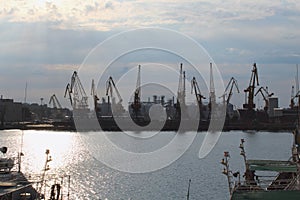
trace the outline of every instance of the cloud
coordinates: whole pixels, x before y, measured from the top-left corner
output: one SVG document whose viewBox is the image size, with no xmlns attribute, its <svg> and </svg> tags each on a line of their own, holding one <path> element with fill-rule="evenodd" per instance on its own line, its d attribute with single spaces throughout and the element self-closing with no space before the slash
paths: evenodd
<svg viewBox="0 0 300 200">
<path fill-rule="evenodd" d="M 172 0 L 152 1 L 134 0 L 136 1 L 92 1 L 94 2 L 74 0 L 66 0 L 62 2 L 58 1 L 38 3 L 35 1 L 28 1 L 20 5 L 9 1 L 5 3 L 2 9 L 0 17 L 4 18 L 11 14 L 10 21 L 23 22 L 58 21 L 62 22 L 61 27 L 74 29 L 81 27 L 91 29 L 102 30 L 101 27 L 121 28 L 125 26 L 129 26 L 134 27 L 139 26 L 174 23 L 183 26 L 182 22 L 188 23 L 185 25 L 196 24 L 203 24 L 208 27 L 212 25 L 220 24 L 240 20 L 254 20 L 263 19 L 274 15 L 278 12 L 283 10 L 282 7 L 284 7 L 291 13 L 299 11 L 299 3 L 287 1 L 285 4 L 277 1 L 229 1 L 210 1 L 206 0 L 194 1 L 176 1 Z M 109 26 L 111 22 L 114 22 L 112 26 Z M 79 26 L 75 26 L 76 22 Z"/>
<path fill-rule="evenodd" d="M 51 27 L 56 29 L 75 30 L 85 30 L 102 31 L 121 30 L 149 26 L 168 27 L 182 32 L 201 40 L 215 40 L 219 38 L 235 38 L 258 43 L 262 41 L 273 41 L 288 40 L 292 43 L 299 42 L 299 24 L 300 2 L 294 1 L 245 1 L 233 0 L 224 2 L 219 0 L 215 1 L 203 0 L 187 0 L 181 1 L 177 0 L 147 1 L 143 0 L 121 1 L 114 0 L 106 1 L 92 1 L 67 0 L 49 2 L 37 1 L 28 1 L 20 5 L 7 1 L 2 8 L 0 16 L 0 21 L 9 22 L 44 23 Z"/>
<path fill-rule="evenodd" d="M 246 49 L 240 49 L 232 47 L 228 47 L 230 48 L 226 48 L 226 51 L 231 54 L 238 56 L 248 56 L 254 53 Z"/>
<path fill-rule="evenodd" d="M 6 74 L 6 77 L 1 78 L 0 83 L 12 90 L 12 88 L 19 89 L 18 95 L 20 99 L 23 94 L 21 86 L 28 79 L 32 79 L 32 88 L 36 86 L 37 94 L 32 92 L 33 99 L 39 99 L 40 91 L 44 96 L 51 87 L 60 92 L 64 90 L 65 84 L 72 72 L 84 59 L 87 54 L 98 44 L 115 33 L 130 29 L 148 26 L 170 28 L 188 35 L 204 46 L 211 56 L 220 65 L 226 80 L 231 77 L 233 71 L 239 76 L 240 82 L 248 82 L 249 76 L 249 66 L 255 62 L 273 69 L 275 63 L 284 66 L 294 66 L 294 63 L 299 63 L 300 54 L 298 45 L 300 41 L 299 19 L 300 15 L 300 2 L 296 0 L 275 1 L 271 0 L 261 1 L 246 1 L 232 0 L 226 1 L 196 0 L 133 0 L 129 1 L 117 0 L 91 1 L 69 0 L 38 1 L 33 0 L 20 2 L 10 1 L 3 1 L 0 10 L 0 36 L 1 40 L 0 53 L 1 62 L 0 66 L 1 74 Z M 153 57 L 152 62 L 167 63 L 173 62 L 177 65 L 179 61 L 168 56 L 163 58 Z M 277 65 L 276 70 L 266 71 L 265 79 L 270 79 L 274 81 L 272 77 L 280 78 L 275 73 L 281 74 L 281 67 Z M 150 59 L 139 56 L 136 60 L 133 56 L 124 61 L 131 63 L 142 63 Z M 286 92 L 289 83 L 280 80 L 281 86 L 277 81 L 274 85 Z M 16 77 L 17 85 L 13 86 L 4 82 L 12 79 L 8 77 Z M 185 52 L 190 48 L 175 41 L 173 45 L 180 45 Z M 285 80 L 293 79 L 294 77 L 285 76 Z M 138 36 L 147 39 L 147 35 Z M 129 66 L 124 65 L 124 69 Z M 110 49 L 106 51 L 114 51 Z"/>
</svg>

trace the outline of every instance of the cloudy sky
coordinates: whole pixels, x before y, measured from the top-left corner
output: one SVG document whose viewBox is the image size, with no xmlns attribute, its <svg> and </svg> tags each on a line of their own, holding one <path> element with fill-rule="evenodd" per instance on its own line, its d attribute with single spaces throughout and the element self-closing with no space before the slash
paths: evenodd
<svg viewBox="0 0 300 200">
<path fill-rule="evenodd" d="M 253 62 L 257 63 L 259 73 L 260 85 L 266 86 L 280 98 L 280 106 L 288 107 L 291 89 L 295 82 L 296 64 L 299 63 L 300 53 L 300 2 L 296 0 L 250 0 L 229 0 L 225 1 L 217 0 L 115 0 L 103 1 L 88 0 L 84 1 L 78 0 L 25 0 L 1 0 L 0 13 L 0 93 L 5 98 L 13 98 L 17 101 L 24 101 L 24 92 L 26 81 L 28 85 L 27 102 L 39 102 L 42 96 L 47 104 L 50 97 L 54 92 L 65 108 L 70 104 L 63 98 L 65 87 L 69 81 L 73 71 L 79 69 L 87 56 L 97 45 L 116 34 L 134 29 L 152 27 L 174 30 L 198 42 L 209 54 L 221 73 L 226 85 L 230 77 L 234 76 L 238 81 L 241 92 L 240 94 L 234 94 L 233 102 L 240 108 L 244 98 L 243 90 L 248 84 Z M 125 73 L 128 66 L 152 62 L 178 66 L 181 61 L 170 56 L 149 56 L 145 53 L 143 58 L 136 59 L 132 56 L 126 60 L 126 64 L 119 63 L 120 71 Z M 90 85 L 85 85 L 86 93 L 90 94 Z M 207 96 L 208 92 L 204 85 L 202 92 Z M 99 89 L 98 93 L 102 96 L 104 92 Z M 144 35 L 146 41 L 150 36 Z M 143 76 L 150 77 L 144 72 Z M 184 48 L 189 49 L 180 44 Z"/>
</svg>

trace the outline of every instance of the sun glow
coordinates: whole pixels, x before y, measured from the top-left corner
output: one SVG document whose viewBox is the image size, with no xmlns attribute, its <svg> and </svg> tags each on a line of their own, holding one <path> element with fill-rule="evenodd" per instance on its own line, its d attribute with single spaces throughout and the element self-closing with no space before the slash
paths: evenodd
<svg viewBox="0 0 300 200">
<path fill-rule="evenodd" d="M 63 168 L 68 165 L 69 161 L 74 159 L 72 151 L 76 146 L 76 142 L 74 138 L 75 133 L 65 132 L 59 132 L 39 131 L 35 131 L 29 130 L 31 131 L 24 131 L 24 139 L 23 137 L 24 144 L 23 148 L 26 159 L 24 159 L 24 167 L 26 171 L 30 171 L 33 173 L 39 173 L 43 169 L 46 159 L 46 149 L 49 149 L 52 160 L 49 164 L 50 165 L 50 169 L 54 169 Z M 28 163 L 31 163 L 29 167 Z"/>
</svg>

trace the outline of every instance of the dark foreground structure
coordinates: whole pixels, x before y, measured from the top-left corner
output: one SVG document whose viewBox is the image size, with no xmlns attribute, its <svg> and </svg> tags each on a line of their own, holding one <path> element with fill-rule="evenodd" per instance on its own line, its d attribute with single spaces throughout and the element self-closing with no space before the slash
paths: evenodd
<svg viewBox="0 0 300 200">
<path fill-rule="evenodd" d="M 224 167 L 223 172 L 227 177 L 230 195 L 230 200 L 243 200 L 250 199 L 254 200 L 258 199 L 271 200 L 279 200 L 286 199 L 293 200 L 300 199 L 300 135 L 297 128 L 294 132 L 294 141 L 292 149 L 291 158 L 285 161 L 279 160 L 253 160 L 247 159 L 244 147 L 244 142 L 243 138 L 239 147 L 241 151 L 240 155 L 242 155 L 244 159 L 245 169 L 245 173 L 241 175 L 239 171 L 233 172 L 229 167 L 229 152 L 224 152 L 224 157 L 221 162 Z M 264 175 L 263 172 L 271 172 L 276 173 L 275 177 L 268 174 Z M 255 174 L 260 171 L 260 175 Z"/>
</svg>

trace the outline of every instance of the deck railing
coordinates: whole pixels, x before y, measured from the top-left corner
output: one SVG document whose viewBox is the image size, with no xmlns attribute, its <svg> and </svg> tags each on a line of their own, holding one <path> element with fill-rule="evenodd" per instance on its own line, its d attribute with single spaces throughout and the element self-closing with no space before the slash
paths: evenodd
<svg viewBox="0 0 300 200">
<path fill-rule="evenodd" d="M 247 181 L 235 182 L 235 189 L 238 190 L 283 190 L 288 188 L 295 179 L 281 179 L 277 180 L 271 179 L 262 179 L 258 180 L 252 181 Z"/>
</svg>

